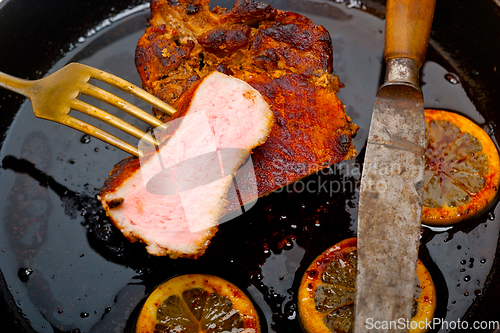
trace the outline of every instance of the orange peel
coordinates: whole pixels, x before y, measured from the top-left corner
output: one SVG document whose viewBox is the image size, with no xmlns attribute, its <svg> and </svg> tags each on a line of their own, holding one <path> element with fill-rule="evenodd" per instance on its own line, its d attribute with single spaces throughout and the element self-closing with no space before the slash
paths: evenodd
<svg viewBox="0 0 500 333">
<path fill-rule="evenodd" d="M 441 110 L 425 109 L 426 138 L 424 200 L 422 215 L 422 222 L 431 225 L 449 225 L 477 215 L 490 205 L 497 195 L 500 177 L 500 163 L 497 148 L 487 133 L 472 121 L 456 113 Z"/>
<path fill-rule="evenodd" d="M 356 256 L 357 245 L 356 238 L 351 238 L 342 241 L 326 250 L 313 261 L 304 274 L 299 287 L 298 296 L 298 304 L 299 320 L 305 333 L 351 332 L 354 320 L 354 303 L 356 268 L 357 261 Z M 432 320 L 436 306 L 436 296 L 435 287 L 430 274 L 421 261 L 417 262 L 417 275 L 419 282 L 415 294 L 415 302 L 411 319 L 408 325 L 411 333 L 421 333 L 426 331 L 426 324 Z"/>
<path fill-rule="evenodd" d="M 221 278 L 212 275 L 196 274 L 190 274 L 175 277 L 157 287 L 149 296 L 143 306 L 136 323 L 136 333 L 146 333 L 179 331 L 193 333 L 203 333 L 209 331 L 230 331 L 234 330 L 244 333 L 260 333 L 261 329 L 257 312 L 251 301 L 246 294 L 233 284 Z"/>
</svg>

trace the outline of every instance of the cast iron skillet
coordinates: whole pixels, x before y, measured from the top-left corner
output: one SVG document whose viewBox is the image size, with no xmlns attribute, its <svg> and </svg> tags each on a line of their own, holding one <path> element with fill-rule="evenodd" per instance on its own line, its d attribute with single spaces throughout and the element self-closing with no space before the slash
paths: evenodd
<svg viewBox="0 0 500 333">
<path fill-rule="evenodd" d="M 2 0 L 0 6 L 0 70 L 22 78 L 33 79 L 43 77 L 47 72 L 70 48 L 76 40 L 105 19 L 128 8 L 142 4 L 140 0 L 119 1 L 115 0 L 96 0 L 86 1 L 70 0 L 57 2 L 29 0 Z M 492 135 L 498 143 L 500 134 L 497 129 L 497 125 L 500 121 L 500 44 L 497 39 L 500 28 L 500 8 L 495 1 L 438 1 L 431 36 L 431 45 L 427 58 L 435 60 L 448 70 L 457 74 L 470 99 L 492 129 Z M 500 257 L 497 255 L 484 286 L 482 295 L 478 296 L 461 319 L 471 322 L 476 321 L 499 320 L 500 300 Z M 14 332 L 32 332 L 33 330 L 18 308 L 0 270 L 0 312 L 8 317 L 2 321 L 3 331 Z M 4 143 L 6 133 L 24 98 L 0 89 L 0 146 Z M 56 192 L 65 190 L 58 187 L 51 178 L 27 165 L 22 165 L 23 161 L 4 158 L 2 167 L 24 171 Z M 363 3 L 368 11 L 375 15 L 383 18 L 385 1 L 366 0 Z M 123 254 L 107 258 L 114 261 L 128 260 L 131 267 L 142 260 L 148 260 L 142 254 L 129 256 L 122 260 Z M 284 202 L 290 198 L 282 195 L 273 198 Z M 287 331 L 298 330 L 298 326 L 291 325 Z M 158 276 L 152 283 L 161 282 L 162 278 Z M 159 265 L 155 260 L 151 260 L 151 266 Z M 363 150 L 357 161 L 362 162 Z M 307 12 L 307 5 L 303 10 Z"/>
</svg>

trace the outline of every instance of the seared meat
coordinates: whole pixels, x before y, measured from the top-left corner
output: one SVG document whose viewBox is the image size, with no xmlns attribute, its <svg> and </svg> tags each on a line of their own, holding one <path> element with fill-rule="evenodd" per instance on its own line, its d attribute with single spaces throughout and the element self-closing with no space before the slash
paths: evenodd
<svg viewBox="0 0 500 333">
<path fill-rule="evenodd" d="M 185 116 L 169 123 L 167 131 L 170 138 L 163 142 L 158 152 L 153 152 L 140 159 L 127 159 L 116 167 L 112 177 L 108 178 L 99 196 L 104 208 L 115 224 L 130 241 L 143 240 L 150 254 L 196 258 L 202 255 L 216 231 L 218 220 L 224 212 L 226 196 L 236 172 L 254 147 L 264 142 L 270 133 L 273 123 L 273 114 L 260 94 L 245 82 L 214 71 L 204 78 L 196 88 L 191 89 Z M 255 189 L 253 200 L 258 197 Z"/>
<path fill-rule="evenodd" d="M 243 171 L 237 180 L 238 188 L 222 186 L 225 191 L 212 189 L 211 198 L 225 198 L 226 206 L 217 206 L 217 213 L 209 215 L 209 219 L 200 225 L 209 229 L 193 232 L 184 224 L 185 235 L 179 248 L 172 246 L 176 239 L 166 242 L 156 239 L 155 233 L 176 233 L 181 223 L 164 224 L 164 228 L 153 225 L 139 229 L 134 224 L 147 224 L 150 219 L 170 220 L 174 218 L 168 204 L 163 204 L 143 191 L 129 193 L 128 179 L 133 178 L 141 167 L 138 159 L 132 158 L 126 159 L 116 166 L 101 193 L 103 205 L 118 227 L 131 240 L 141 239 L 147 243 L 149 252 L 159 255 L 197 257 L 202 254 L 216 230 L 215 221 L 221 214 L 238 209 L 240 205 L 255 199 L 256 194 L 262 196 L 335 163 L 353 157 L 356 153 L 351 140 L 358 127 L 352 124 L 336 94 L 341 85 L 333 72 L 332 45 L 328 32 L 305 17 L 295 13 L 278 10 L 266 4 L 249 0 L 238 0 L 231 11 L 218 7 L 210 11 L 209 0 L 152 0 L 151 5 L 152 15 L 149 26 L 138 44 L 136 51 L 136 64 L 145 89 L 176 107 L 175 120 L 191 112 L 192 99 L 202 79 L 216 70 L 245 81 L 260 92 L 274 114 L 275 122 L 267 141 L 254 149 L 251 157 L 255 173 L 245 172 L 252 164 L 246 163 L 239 169 Z M 132 222 L 124 224 L 116 213 L 128 205 L 127 198 L 139 194 L 145 197 L 139 198 L 148 207 L 143 215 L 137 215 Z M 154 110 L 155 114 L 165 122 L 173 119 Z M 225 115 L 226 110 L 222 108 L 218 111 Z"/>
<path fill-rule="evenodd" d="M 260 92 L 271 107 L 276 119 L 275 125 L 267 142 L 255 149 L 252 157 L 257 179 L 259 195 L 264 195 L 337 162 L 354 157 L 356 153 L 351 139 L 358 127 L 352 124 L 336 94 L 341 84 L 332 72 L 332 47 L 330 35 L 324 27 L 314 24 L 307 18 L 296 13 L 278 10 L 266 4 L 249 0 L 238 0 L 231 11 L 218 7 L 210 11 L 208 0 L 157 0 L 151 2 L 152 17 L 148 28 L 138 44 L 136 51 L 136 64 L 145 89 L 175 106 L 179 111 L 174 117 L 182 116 L 185 109 L 179 97 L 202 77 L 216 70 L 244 80 Z M 165 121 L 170 118 L 163 114 L 156 114 Z"/>
</svg>

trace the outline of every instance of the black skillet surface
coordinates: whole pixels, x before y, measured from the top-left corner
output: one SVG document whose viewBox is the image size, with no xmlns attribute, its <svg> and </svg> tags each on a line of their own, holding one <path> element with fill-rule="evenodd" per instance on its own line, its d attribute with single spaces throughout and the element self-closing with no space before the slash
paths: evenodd
<svg viewBox="0 0 500 333">
<path fill-rule="evenodd" d="M 360 153 L 356 160 L 331 169 L 331 174 L 321 173 L 311 176 L 296 186 L 262 199 L 245 215 L 223 225 L 205 255 L 196 261 L 148 257 L 141 244 L 129 244 L 105 217 L 95 199 L 96 192 L 113 165 L 126 155 L 122 152 L 72 130 L 31 116 L 29 103 L 7 91 L 0 91 L 1 168 L 0 173 L 0 313 L 7 315 L 2 324 L 4 332 L 32 332 L 87 331 L 96 332 L 129 331 L 144 296 L 158 284 L 176 274 L 200 272 L 222 276 L 246 290 L 260 310 L 264 332 L 301 332 L 297 322 L 295 294 L 301 275 L 314 257 L 338 241 L 356 234 L 357 188 L 372 104 L 382 73 L 383 21 L 384 3 L 376 1 L 338 3 L 323 1 L 270 1 L 275 7 L 301 12 L 329 29 L 334 44 L 335 72 L 346 86 L 339 94 L 354 122 L 362 127 L 354 141 Z M 148 9 L 139 1 L 60 1 L 2 0 L 0 4 L 0 70 L 22 78 L 39 78 L 71 61 L 86 63 L 117 74 L 132 82 L 139 83 L 133 63 L 135 43 L 144 30 Z M 438 1 L 429 51 L 422 78 L 426 106 L 457 111 L 476 121 L 497 141 L 500 104 L 500 44 L 497 37 L 500 30 L 500 7 L 493 1 Z M 438 288 L 438 305 L 436 317 L 456 324 L 459 319 L 471 327 L 474 321 L 500 320 L 500 259 L 496 258 L 499 224 L 497 208 L 495 204 L 491 210 L 473 220 L 449 229 L 423 228 L 420 256 L 431 272 Z M 445 326 L 436 326 L 433 331 L 448 331 Z M 230 7 L 231 0 L 215 2 Z M 315 189 L 309 192 L 299 185 L 308 185 Z"/>
</svg>

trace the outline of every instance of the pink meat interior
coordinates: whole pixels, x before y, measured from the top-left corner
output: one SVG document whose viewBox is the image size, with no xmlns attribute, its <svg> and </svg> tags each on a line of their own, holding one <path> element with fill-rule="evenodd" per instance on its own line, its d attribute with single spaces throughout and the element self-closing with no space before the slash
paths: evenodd
<svg viewBox="0 0 500 333">
<path fill-rule="evenodd" d="M 225 196 L 238 166 L 245 160 L 252 148 L 264 142 L 272 125 L 272 113 L 260 94 L 244 82 L 216 72 L 205 78 L 198 88 L 186 116 L 173 120 L 179 123 L 174 134 L 155 156 L 141 159 L 141 168 L 112 193 L 107 193 L 102 202 L 124 198 L 123 203 L 118 208 L 108 209 L 108 213 L 126 236 L 141 239 L 148 244 L 148 252 L 158 254 L 165 250 L 181 253 L 192 253 L 207 245 L 214 231 L 210 229 L 215 226 L 223 213 Z M 232 152 L 221 161 L 221 149 L 225 152 Z"/>
</svg>

